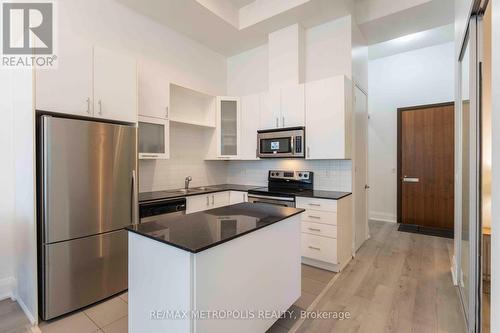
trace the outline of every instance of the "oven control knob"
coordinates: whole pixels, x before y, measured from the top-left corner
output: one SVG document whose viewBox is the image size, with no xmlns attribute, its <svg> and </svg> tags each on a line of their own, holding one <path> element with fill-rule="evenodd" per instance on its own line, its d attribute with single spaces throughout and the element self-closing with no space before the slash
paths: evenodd
<svg viewBox="0 0 500 333">
<path fill-rule="evenodd" d="M 302 173 L 299 173 L 299 177 L 302 177 Z"/>
</svg>

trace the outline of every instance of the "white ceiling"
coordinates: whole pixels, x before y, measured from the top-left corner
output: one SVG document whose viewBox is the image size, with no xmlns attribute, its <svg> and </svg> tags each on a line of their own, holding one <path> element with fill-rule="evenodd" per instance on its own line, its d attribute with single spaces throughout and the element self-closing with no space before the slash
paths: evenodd
<svg viewBox="0 0 500 333">
<path fill-rule="evenodd" d="M 116 0 L 121 3 L 144 15 L 148 16 L 161 23 L 205 45 L 211 49 L 225 56 L 231 56 L 266 43 L 269 33 L 293 24 L 299 23 L 306 28 L 320 24 L 349 14 L 351 10 L 350 4 L 352 0 L 259 0 L 264 6 L 273 1 L 279 4 L 285 1 L 300 4 L 292 8 L 247 27 L 239 29 L 206 7 L 196 0 Z M 249 0 L 230 0 L 244 2 Z M 212 0 L 216 5 L 218 0 Z M 204 3 L 210 2 L 205 0 Z"/>
<path fill-rule="evenodd" d="M 256 0 L 227 0 L 230 2 L 237 8 L 241 8 L 255 1 Z"/>
<path fill-rule="evenodd" d="M 454 25 L 452 24 L 447 25 L 424 31 L 408 35 L 387 41 L 371 45 L 368 48 L 370 60 L 389 56 L 421 48 L 423 48 L 441 44 L 448 42 L 452 42 L 454 39 Z"/>
<path fill-rule="evenodd" d="M 116 0 L 131 8 L 205 45 L 209 48 L 225 56 L 231 56 L 266 43 L 269 33 L 293 24 L 298 23 L 307 28 L 351 14 L 353 15 L 366 39 L 368 45 L 376 44 L 402 36 L 450 24 L 454 19 L 454 0 L 284 0 Z"/>
</svg>

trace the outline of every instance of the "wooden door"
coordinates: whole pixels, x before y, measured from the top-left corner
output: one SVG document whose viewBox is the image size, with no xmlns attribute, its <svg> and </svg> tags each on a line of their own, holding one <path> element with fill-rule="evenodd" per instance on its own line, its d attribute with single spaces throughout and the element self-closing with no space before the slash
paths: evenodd
<svg viewBox="0 0 500 333">
<path fill-rule="evenodd" d="M 452 230 L 454 225 L 454 103 L 442 104 L 408 108 L 398 110 L 398 164 L 399 168 L 398 219 L 401 223 L 438 230 Z"/>
</svg>

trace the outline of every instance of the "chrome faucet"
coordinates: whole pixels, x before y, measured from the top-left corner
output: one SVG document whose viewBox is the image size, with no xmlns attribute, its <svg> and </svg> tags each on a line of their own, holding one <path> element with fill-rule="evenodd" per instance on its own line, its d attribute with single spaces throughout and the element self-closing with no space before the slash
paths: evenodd
<svg viewBox="0 0 500 333">
<path fill-rule="evenodd" d="M 185 178 L 185 189 L 188 190 L 190 182 L 192 181 L 192 177 L 190 176 L 189 176 Z"/>
</svg>

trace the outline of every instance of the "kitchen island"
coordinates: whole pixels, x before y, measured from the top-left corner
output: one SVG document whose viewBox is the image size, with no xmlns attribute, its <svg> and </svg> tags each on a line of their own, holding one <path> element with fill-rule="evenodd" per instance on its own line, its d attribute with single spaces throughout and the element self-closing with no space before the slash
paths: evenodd
<svg viewBox="0 0 500 333">
<path fill-rule="evenodd" d="M 305 210 L 264 204 L 241 203 L 187 215 L 164 216 L 160 219 L 126 228 L 129 232 L 129 332 L 191 332 L 265 332 L 301 295 L 301 245 L 300 214 Z"/>
</svg>

